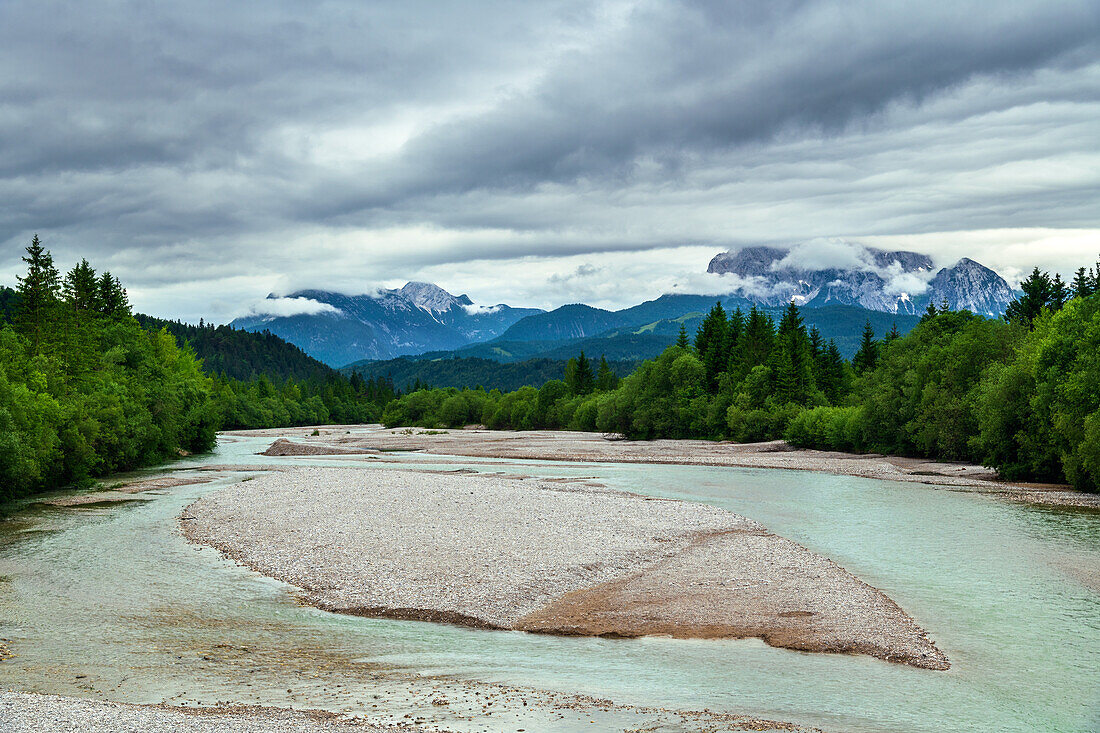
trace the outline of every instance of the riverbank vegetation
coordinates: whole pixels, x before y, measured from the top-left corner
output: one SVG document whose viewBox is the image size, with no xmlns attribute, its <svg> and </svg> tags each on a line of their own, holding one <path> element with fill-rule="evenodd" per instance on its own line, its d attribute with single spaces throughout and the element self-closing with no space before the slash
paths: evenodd
<svg viewBox="0 0 1100 733">
<path fill-rule="evenodd" d="M 132 469 L 213 446 L 217 429 L 271 427 L 332 422 L 367 422 L 379 419 L 382 405 L 395 396 L 393 385 L 384 380 L 347 379 L 278 339 L 236 331 L 147 321 L 147 329 L 133 316 L 123 284 L 108 272 L 98 273 L 84 260 L 62 277 L 51 256 L 35 236 L 24 258 L 28 268 L 16 291 L 3 290 L 0 305 L 0 502 L 46 488 L 85 483 L 94 477 Z M 198 344 L 214 367 L 208 372 L 188 341 Z M 181 341 L 171 332 L 183 330 Z"/>
<path fill-rule="evenodd" d="M 1022 284 L 1022 293 L 1002 320 L 930 306 L 918 326 L 903 337 L 892 331 L 878 339 L 868 325 L 853 360 L 844 361 L 834 343 L 824 342 L 814 329 L 807 330 L 793 303 L 777 323 L 758 310 L 726 312 L 716 304 L 691 340 L 684 332 L 676 344 L 623 379 L 577 379 L 593 370 L 584 353 L 570 363 L 565 378 L 509 392 L 477 389 L 421 389 L 388 403 L 382 421 L 389 426 L 453 427 L 475 422 L 497 429 L 548 429 L 597 430 L 638 439 L 690 437 L 750 441 L 784 438 L 800 447 L 863 452 L 880 452 L 981 463 L 1014 480 L 1067 481 L 1079 489 L 1097 491 L 1100 478 L 1100 265 L 1088 272 L 1082 268 L 1069 286 L 1036 269 Z"/>
</svg>

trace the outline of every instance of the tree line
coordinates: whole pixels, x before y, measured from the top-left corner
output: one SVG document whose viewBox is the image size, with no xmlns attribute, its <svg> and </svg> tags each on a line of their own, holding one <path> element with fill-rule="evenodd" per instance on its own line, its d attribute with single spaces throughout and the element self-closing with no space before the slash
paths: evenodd
<svg viewBox="0 0 1100 733">
<path fill-rule="evenodd" d="M 417 381 L 402 394 L 387 377 L 343 377 L 276 338 L 214 327 L 135 319 L 122 283 L 83 260 L 62 277 L 36 235 L 23 258 L 28 267 L 15 292 L 0 292 L 0 500 L 70 484 L 213 447 L 217 429 L 378 421 L 390 426 L 455 427 L 476 422 L 492 428 L 594 430 L 640 439 L 689 437 L 749 441 L 784 438 L 798 446 L 914 455 L 984 463 L 1011 479 L 1063 481 L 1094 492 L 1100 484 L 1100 266 L 1079 269 L 1070 284 L 1035 268 L 1002 320 L 930 305 L 917 327 L 903 337 L 895 329 L 878 338 L 868 322 L 858 351 L 850 362 L 814 328 L 807 328 L 793 302 L 777 321 L 757 308 L 729 313 L 716 303 L 691 339 L 683 328 L 676 344 L 620 380 L 606 359 L 590 360 L 583 352 L 566 362 L 561 378 L 514 390 L 433 389 Z"/>
<path fill-rule="evenodd" d="M 218 429 L 378 421 L 383 406 L 399 394 L 388 379 L 345 378 L 327 367 L 313 368 L 281 340 L 219 329 L 166 324 L 147 329 L 133 316 L 125 288 L 110 272 L 98 272 L 84 259 L 62 276 L 50 254 L 35 235 L 23 259 L 28 268 L 15 289 L 0 293 L 0 502 L 52 487 L 86 484 L 95 477 L 157 463 L 168 458 L 213 447 Z M 209 353 L 230 354 L 221 373 L 209 374 L 187 340 L 223 344 Z M 239 370 L 238 355 L 248 370 L 246 379 Z M 172 330 L 184 332 L 178 342 Z"/>
<path fill-rule="evenodd" d="M 583 354 L 571 361 L 563 378 L 509 392 L 463 389 L 419 389 L 388 403 L 382 414 L 387 426 L 453 427 L 476 422 L 492 428 L 594 430 L 639 439 L 690 437 L 742 441 L 785 439 L 800 447 L 920 456 L 985 464 L 1009 479 L 1066 482 L 1089 492 L 1100 488 L 1100 266 L 1079 269 L 1071 284 L 1036 268 L 1021 285 L 1021 293 L 1000 320 L 930 304 L 917 327 L 902 337 L 895 328 L 878 339 L 869 322 L 853 360 L 843 359 L 835 343 L 824 341 L 815 328 L 807 329 L 793 302 L 777 322 L 757 308 L 729 313 L 716 303 L 691 339 L 683 328 L 677 343 L 621 380 L 601 379 Z"/>
</svg>

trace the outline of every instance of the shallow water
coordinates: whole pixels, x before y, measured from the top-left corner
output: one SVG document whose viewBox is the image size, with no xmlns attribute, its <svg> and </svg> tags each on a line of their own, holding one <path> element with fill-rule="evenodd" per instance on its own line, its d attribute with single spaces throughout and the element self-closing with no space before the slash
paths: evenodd
<svg viewBox="0 0 1100 733">
<path fill-rule="evenodd" d="M 390 454 L 403 465 L 432 469 L 468 468 L 549 476 L 592 476 L 614 488 L 710 503 L 755 518 L 775 532 L 822 553 L 889 594 L 925 628 L 953 662 L 950 672 L 920 670 L 857 656 L 807 654 L 771 648 L 758 641 L 617 640 L 562 638 L 330 614 L 296 604 L 291 589 L 182 541 L 175 518 L 193 499 L 243 476 L 142 494 L 148 501 L 68 509 L 30 503 L 0 523 L 0 634 L 19 656 L 0 664 L 0 687 L 141 702 L 206 703 L 225 701 L 352 711 L 378 718 L 418 715 L 458 729 L 589 730 L 655 723 L 663 730 L 691 729 L 702 723 L 629 706 L 726 711 L 851 731 L 1100 731 L 1100 513 L 1040 508 L 931 487 L 794 471 L 618 464 L 567 464 Z M 226 439 L 214 454 L 178 463 L 175 470 L 212 464 L 371 465 L 369 459 L 256 457 L 271 439 Z M 623 707 L 570 706 L 567 692 L 609 699 Z"/>
</svg>

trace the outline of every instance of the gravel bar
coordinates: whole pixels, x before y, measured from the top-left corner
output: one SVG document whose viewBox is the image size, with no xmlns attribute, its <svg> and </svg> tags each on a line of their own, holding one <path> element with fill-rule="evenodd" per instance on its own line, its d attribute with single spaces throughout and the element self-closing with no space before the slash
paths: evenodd
<svg viewBox="0 0 1100 733">
<path fill-rule="evenodd" d="M 433 454 L 487 458 L 698 465 L 806 470 L 892 481 L 910 482 L 986 494 L 1015 501 L 1048 505 L 1100 509 L 1100 495 L 1077 491 L 1066 485 L 1003 482 L 990 468 L 969 464 L 908 457 L 797 449 L 783 441 L 741 444 L 726 441 L 674 440 L 631 441 L 598 433 L 561 431 L 497 431 L 477 429 L 434 431 L 407 428 L 387 429 L 377 426 L 323 426 L 317 437 L 311 434 L 313 428 L 228 432 L 223 435 L 290 437 L 306 446 L 280 446 L 279 451 L 310 451 L 309 446 L 330 446 L 341 450 L 372 451 L 420 451 Z"/>
<path fill-rule="evenodd" d="M 489 475 L 361 468 L 298 467 L 254 478 L 206 496 L 184 510 L 180 526 L 189 540 L 213 546 L 246 566 L 299 587 L 304 600 L 324 609 L 352 614 L 460 623 L 479 627 L 607 636 L 758 637 L 773 645 L 809 651 L 852 652 L 933 669 L 947 669 L 947 658 L 892 600 L 827 559 L 774 534 L 752 520 L 712 506 L 635 495 L 582 484 Z"/>
</svg>

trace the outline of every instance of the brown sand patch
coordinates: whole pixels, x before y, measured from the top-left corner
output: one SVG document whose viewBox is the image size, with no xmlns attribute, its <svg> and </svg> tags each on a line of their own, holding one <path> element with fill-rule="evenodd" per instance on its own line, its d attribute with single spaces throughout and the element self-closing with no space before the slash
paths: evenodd
<svg viewBox="0 0 1100 733">
<path fill-rule="evenodd" d="M 275 441 L 264 451 L 258 455 L 271 456 L 314 456 L 337 455 L 360 455 L 375 452 L 367 449 L 359 448 L 345 448 L 327 444 L 303 443 L 297 443 L 280 437 Z"/>
<path fill-rule="evenodd" d="M 867 654 L 891 661 L 934 670 L 949 669 L 947 657 L 931 643 L 925 632 L 891 600 L 828 559 L 770 533 L 734 531 L 706 535 L 676 555 L 629 576 L 567 594 L 520 620 L 513 628 L 532 632 L 612 637 L 669 636 L 675 638 L 760 638 L 772 646 L 810 652 Z M 810 588 L 807 576 L 815 580 Z"/>
</svg>

